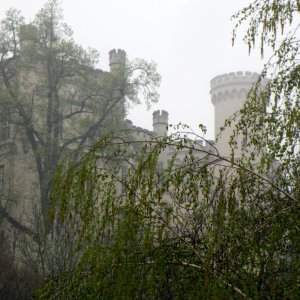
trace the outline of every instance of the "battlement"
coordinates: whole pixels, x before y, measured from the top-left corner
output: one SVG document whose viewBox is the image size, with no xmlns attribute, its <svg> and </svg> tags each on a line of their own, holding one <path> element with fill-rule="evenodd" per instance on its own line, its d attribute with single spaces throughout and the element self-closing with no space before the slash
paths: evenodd
<svg viewBox="0 0 300 300">
<path fill-rule="evenodd" d="M 168 112 L 164 110 L 158 110 L 153 112 L 153 132 L 159 136 L 165 136 L 167 135 L 168 127 Z"/>
<path fill-rule="evenodd" d="M 164 110 L 158 110 L 153 112 L 153 124 L 157 123 L 168 124 L 168 112 Z"/>
<path fill-rule="evenodd" d="M 109 64 L 110 68 L 111 68 L 116 65 L 125 65 L 126 63 L 126 52 L 124 50 L 120 49 L 112 49 L 109 53 Z"/>
<path fill-rule="evenodd" d="M 258 73 L 246 71 L 247 72 L 239 71 L 237 72 L 226 73 L 215 77 L 210 81 L 211 88 L 213 91 L 213 89 L 225 86 L 236 85 L 243 85 L 247 84 L 251 85 L 255 83 L 258 79 L 259 78 L 259 74 Z"/>
<path fill-rule="evenodd" d="M 259 74 L 258 73 L 246 71 L 246 72 L 239 71 L 220 75 L 213 78 L 210 83 L 211 87 L 210 93 L 212 98 L 212 102 L 214 105 L 219 102 L 224 100 L 233 99 L 240 99 L 243 103 L 248 93 L 251 88 L 259 78 Z M 262 89 L 267 85 L 268 79 L 262 77 L 260 87 Z"/>
</svg>

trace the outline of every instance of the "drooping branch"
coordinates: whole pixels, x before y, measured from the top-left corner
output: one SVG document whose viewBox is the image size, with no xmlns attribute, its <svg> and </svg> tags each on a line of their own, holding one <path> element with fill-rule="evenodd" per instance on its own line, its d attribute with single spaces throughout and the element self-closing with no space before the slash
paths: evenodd
<svg viewBox="0 0 300 300">
<path fill-rule="evenodd" d="M 37 234 L 27 227 L 23 225 L 8 213 L 5 208 L 1 205 L 0 206 L 0 215 L 8 221 L 14 228 L 27 235 L 34 239 L 34 241 L 39 242 L 40 238 L 39 238 L 38 234 Z"/>
</svg>

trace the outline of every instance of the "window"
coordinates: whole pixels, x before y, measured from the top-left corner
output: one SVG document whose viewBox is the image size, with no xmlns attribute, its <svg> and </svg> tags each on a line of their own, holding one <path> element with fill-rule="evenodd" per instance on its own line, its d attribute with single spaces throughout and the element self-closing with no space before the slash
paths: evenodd
<svg viewBox="0 0 300 300">
<path fill-rule="evenodd" d="M 0 167 L 0 196 L 4 194 L 4 167 L 2 164 Z"/>
<path fill-rule="evenodd" d="M 0 127 L 1 125 L 1 141 L 4 141 L 9 139 L 10 137 L 10 121 L 9 114 L 5 115 L 3 113 L 1 120 Z"/>
<path fill-rule="evenodd" d="M 62 139 L 63 137 L 63 120 L 64 119 L 60 118 L 59 123 L 59 138 Z"/>
<path fill-rule="evenodd" d="M 128 173 L 128 167 L 126 165 L 122 165 L 121 170 L 121 178 L 122 180 L 121 185 L 122 191 L 121 189 L 122 196 L 124 196 L 126 192 L 126 188 Z"/>
</svg>

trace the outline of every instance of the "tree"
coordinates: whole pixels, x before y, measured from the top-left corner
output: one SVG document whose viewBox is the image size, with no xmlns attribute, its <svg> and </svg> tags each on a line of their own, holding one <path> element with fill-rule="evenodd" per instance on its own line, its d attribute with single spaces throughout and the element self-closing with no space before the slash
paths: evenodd
<svg viewBox="0 0 300 300">
<path fill-rule="evenodd" d="M 6 300 L 13 299 L 29 299 L 32 292 L 35 288 L 37 288 L 41 279 L 35 274 L 28 268 L 24 266 L 20 267 L 16 266 L 13 256 L 3 247 L 1 247 L 0 264 L 1 276 L 0 274 L 1 289 L 0 287 L 1 294 L 1 298 Z"/>
<path fill-rule="evenodd" d="M 20 188 L 21 199 L 15 199 L 11 194 L 2 199 L 0 210 L 2 216 L 12 225 L 37 240 L 39 239 L 37 233 L 25 226 L 26 220 L 19 219 L 7 209 L 4 200 L 17 201 L 20 209 L 20 203 L 34 202 L 44 217 L 48 214 L 49 207 L 49 194 L 54 175 L 59 164 L 72 152 L 73 161 L 78 159 L 78 149 L 91 145 L 108 131 L 121 128 L 125 126 L 124 118 L 126 114 L 126 107 L 128 103 L 139 103 L 142 91 L 145 101 L 149 104 L 158 100 L 156 89 L 160 81 L 160 76 L 156 73 L 155 64 L 149 64 L 143 60 L 138 60 L 126 62 L 126 52 L 111 53 L 114 64 L 110 73 L 100 71 L 96 69 L 97 60 L 99 55 L 97 51 L 92 49 L 86 50 L 73 41 L 71 29 L 64 23 L 60 7 L 57 0 L 49 0 L 36 16 L 32 23 L 26 25 L 19 11 L 12 9 L 7 12 L 6 17 L 1 23 L 0 40 L 0 93 L 2 124 L 14 124 L 10 129 L 10 137 L 14 140 L 13 150 L 17 152 L 16 157 L 23 159 L 19 172 L 29 172 L 31 179 L 24 178 L 24 183 L 17 182 Z M 26 194 L 25 189 L 34 184 L 38 185 Z M 5 140 L 3 125 L 2 139 Z"/>
<path fill-rule="evenodd" d="M 245 39 L 251 51 L 257 39 L 261 42 L 261 50 L 267 45 L 273 47 L 274 55 L 263 71 L 261 77 L 267 76 L 271 79 L 265 90 L 260 92 L 258 81 L 251 91 L 243 109 L 225 123 L 227 127 L 235 123 L 235 130 L 230 142 L 232 153 L 230 158 L 220 156 L 213 144 L 209 152 L 198 143 L 204 137 L 185 132 L 143 143 L 142 148 L 131 162 L 131 167 L 126 179 L 120 175 L 119 168 L 134 149 L 136 142 L 105 137 L 84 156 L 80 164 L 72 165 L 58 173 L 54 192 L 52 216 L 56 215 L 55 222 L 72 224 L 76 231 L 80 256 L 79 262 L 74 269 L 50 278 L 35 296 L 55 297 L 67 299 L 85 296 L 106 298 L 137 298 L 264 299 L 298 299 L 300 274 L 299 205 L 300 198 L 299 187 L 299 143 L 300 123 L 298 69 L 297 60 L 299 44 L 295 30 L 283 36 L 282 41 L 278 43 L 278 26 L 285 33 L 287 23 L 292 24 L 300 10 L 300 1 L 283 1 L 257 0 L 234 16 L 237 26 L 234 32 L 234 40 L 239 26 L 249 21 Z M 162 168 L 160 159 L 166 150 L 173 153 L 168 163 Z M 235 154 L 242 139 L 246 146 L 241 156 L 237 160 Z M 186 159 L 178 159 L 183 152 Z M 124 187 L 120 193 L 119 185 Z"/>
</svg>

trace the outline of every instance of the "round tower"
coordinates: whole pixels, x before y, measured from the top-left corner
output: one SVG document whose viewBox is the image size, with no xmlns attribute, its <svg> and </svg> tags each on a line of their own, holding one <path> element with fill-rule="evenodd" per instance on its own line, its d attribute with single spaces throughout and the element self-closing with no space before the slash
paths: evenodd
<svg viewBox="0 0 300 300">
<path fill-rule="evenodd" d="M 233 114 L 241 109 L 253 84 L 257 81 L 259 74 L 246 71 L 245 73 L 240 71 L 238 72 L 233 72 L 217 76 L 212 79 L 210 83 L 211 87 L 210 93 L 211 95 L 211 99 L 215 109 L 215 138 L 219 135 L 220 129 L 224 124 L 225 120 L 231 117 Z M 231 124 L 231 126 L 223 131 L 216 144 L 220 154 L 229 157 L 230 153 L 228 142 L 233 132 L 234 124 Z M 262 88 L 266 86 L 267 81 L 266 79 L 262 81 Z M 240 153 L 236 152 L 236 157 L 238 157 Z"/>
<path fill-rule="evenodd" d="M 109 60 L 110 72 L 113 72 L 117 70 L 121 67 L 124 67 L 126 64 L 126 53 L 124 50 L 120 49 L 112 49 L 109 53 Z"/>
<path fill-rule="evenodd" d="M 153 132 L 158 136 L 163 136 L 163 137 L 167 136 L 168 128 L 168 112 L 164 110 L 161 111 L 159 110 L 153 112 Z"/>
</svg>

